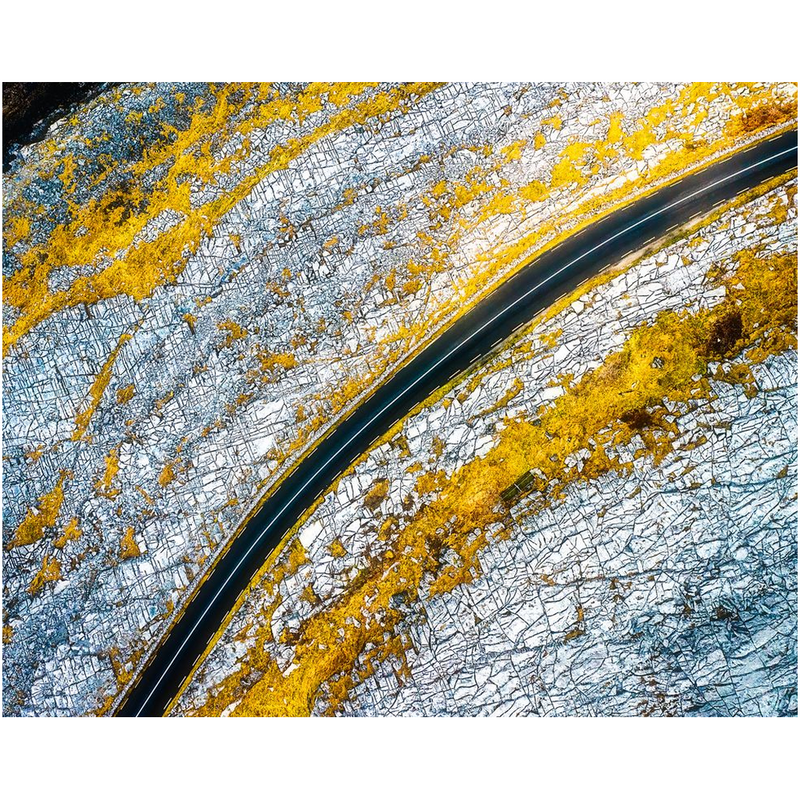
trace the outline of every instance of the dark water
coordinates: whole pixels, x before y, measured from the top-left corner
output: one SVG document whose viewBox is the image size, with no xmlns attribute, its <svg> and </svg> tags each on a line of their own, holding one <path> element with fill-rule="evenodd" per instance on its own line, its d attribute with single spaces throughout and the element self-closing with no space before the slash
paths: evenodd
<svg viewBox="0 0 800 800">
<path fill-rule="evenodd" d="M 42 138 L 51 124 L 77 107 L 90 100 L 114 84 L 109 83 L 47 82 L 30 83 L 18 82 L 3 82 L 3 173 L 10 168 L 21 147 Z"/>
</svg>

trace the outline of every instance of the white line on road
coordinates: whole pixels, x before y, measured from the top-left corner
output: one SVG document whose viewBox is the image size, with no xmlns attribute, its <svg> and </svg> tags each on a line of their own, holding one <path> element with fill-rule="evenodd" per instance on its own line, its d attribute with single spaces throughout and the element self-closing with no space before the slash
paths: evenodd
<svg viewBox="0 0 800 800">
<path fill-rule="evenodd" d="M 796 145 L 779 152 L 717 180 L 653 212 L 609 237 L 568 262 L 521 295 L 453 347 L 378 411 L 329 457 L 283 506 L 250 545 L 200 615 L 135 714 L 138 717 L 163 680 L 165 676 L 211 608 L 237 571 L 270 529 L 275 521 L 343 450 L 381 415 L 443 362 L 484 330 L 503 314 L 582 259 L 614 240 L 669 210 L 676 207 L 705 192 L 759 166 L 796 150 Z"/>
</svg>

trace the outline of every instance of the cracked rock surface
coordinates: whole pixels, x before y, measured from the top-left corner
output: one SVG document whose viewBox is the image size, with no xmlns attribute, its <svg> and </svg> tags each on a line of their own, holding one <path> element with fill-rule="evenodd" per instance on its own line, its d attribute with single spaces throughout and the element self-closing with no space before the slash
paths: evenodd
<svg viewBox="0 0 800 800">
<path fill-rule="evenodd" d="M 617 466 L 595 478 L 569 481 L 550 502 L 533 491 L 512 506 L 509 518 L 487 531 L 478 573 L 445 591 L 433 591 L 433 578 L 393 594 L 382 611 L 367 595 L 362 610 L 340 624 L 366 627 L 395 612 L 390 628 L 404 644 L 386 658 L 369 658 L 369 645 L 312 694 L 311 712 L 359 715 L 516 715 L 792 715 L 797 710 L 797 516 L 797 353 L 795 343 L 751 365 L 753 384 L 728 381 L 749 353 L 710 363 L 706 393 L 664 403 L 674 422 L 667 451 L 654 458 L 636 436 L 609 454 Z M 728 210 L 565 303 L 436 401 L 404 420 L 402 428 L 342 477 L 296 533 L 282 557 L 261 575 L 173 708 L 174 714 L 251 712 L 248 703 L 262 681 L 278 691 L 313 658 L 296 640 L 315 618 L 356 593 L 360 578 L 375 563 L 388 563 L 398 540 L 383 532 L 423 511 L 437 490 L 426 493 L 418 479 L 422 466 L 450 476 L 485 455 L 515 417 L 546 409 L 621 348 L 636 330 L 666 312 L 693 314 L 719 307 L 729 290 L 710 278 L 717 269 L 731 269 L 741 251 L 751 248 L 763 256 L 796 251 L 795 180 Z M 334 707 L 325 688 L 349 675 L 348 691 Z M 588 448 L 569 454 L 564 466 L 579 470 L 591 457 Z M 664 359 L 654 358 L 649 368 L 663 371 Z M 452 551 L 441 563 L 456 564 Z"/>
<path fill-rule="evenodd" d="M 3 368 L 4 714 L 72 715 L 106 712 L 251 506 L 362 392 L 526 253 L 622 198 L 792 118 L 797 87 L 790 84 L 640 84 L 262 85 L 120 84 L 53 125 L 40 141 L 20 149 L 4 179 L 4 357 Z M 635 283 L 578 301 L 559 318 L 567 334 L 545 359 L 520 365 L 526 388 L 494 413 L 483 413 L 513 388 L 514 370 L 492 374 L 462 402 L 418 415 L 405 432 L 409 457 L 396 461 L 403 448 L 383 448 L 339 486 L 348 498 L 334 524 L 347 552 L 316 581 L 318 598 L 342 590 L 368 555 L 362 499 L 384 471 L 390 478 L 380 512 L 419 508 L 414 476 L 403 472 L 440 435 L 442 469 L 448 474 L 491 450 L 504 414 L 558 397 L 564 387 L 547 383 L 566 370 L 577 376 L 621 342 L 623 327 L 696 293 L 695 277 L 672 256 L 659 284 Z M 274 617 L 276 634 L 302 619 L 315 602 L 295 577 Z M 331 498 L 300 536 L 317 563 L 329 534 Z M 284 665 L 293 658 L 290 644 L 275 644 L 275 657 Z M 727 235 L 721 230 L 707 257 L 722 256 Z"/>
</svg>

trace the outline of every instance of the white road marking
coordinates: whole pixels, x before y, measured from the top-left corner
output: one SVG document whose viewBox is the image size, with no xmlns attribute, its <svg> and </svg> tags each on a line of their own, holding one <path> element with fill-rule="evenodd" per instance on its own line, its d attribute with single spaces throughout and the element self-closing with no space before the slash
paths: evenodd
<svg viewBox="0 0 800 800">
<path fill-rule="evenodd" d="M 715 187 L 770 161 L 796 150 L 798 146 L 794 146 L 754 163 L 693 192 L 655 211 L 614 234 L 570 261 L 531 288 L 483 324 L 432 365 L 360 427 L 357 431 L 328 458 L 281 509 L 255 539 L 225 580 L 201 614 L 135 714 L 138 717 L 187 643 L 214 603 L 252 551 L 258 545 L 275 521 L 316 478 L 349 444 L 390 407 L 444 361 L 490 325 L 500 316 L 579 261 L 607 244 L 657 216 Z"/>
</svg>

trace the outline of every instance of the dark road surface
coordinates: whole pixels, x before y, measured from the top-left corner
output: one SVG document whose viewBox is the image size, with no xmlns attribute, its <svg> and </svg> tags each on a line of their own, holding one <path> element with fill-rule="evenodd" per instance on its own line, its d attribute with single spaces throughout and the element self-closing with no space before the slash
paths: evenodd
<svg viewBox="0 0 800 800">
<path fill-rule="evenodd" d="M 223 619 L 271 551 L 317 496 L 381 434 L 402 416 L 461 371 L 566 292 L 622 257 L 740 192 L 797 166 L 797 133 L 796 129 L 761 143 L 610 214 L 529 263 L 445 331 L 367 400 L 285 479 L 232 544 L 162 644 L 117 712 L 121 716 L 161 716 Z"/>
</svg>

